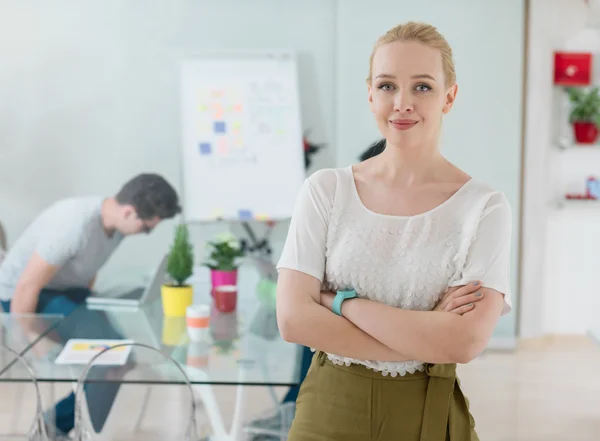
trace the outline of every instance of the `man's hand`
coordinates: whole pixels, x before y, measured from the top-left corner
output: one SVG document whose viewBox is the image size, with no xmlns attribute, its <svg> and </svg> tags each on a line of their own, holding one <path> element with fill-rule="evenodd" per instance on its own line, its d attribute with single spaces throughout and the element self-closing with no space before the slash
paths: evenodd
<svg viewBox="0 0 600 441">
<path fill-rule="evenodd" d="M 475 307 L 475 303 L 483 298 L 483 293 L 481 289 L 480 281 L 476 281 L 460 287 L 451 288 L 445 293 L 441 297 L 435 307 L 434 311 L 450 312 L 462 315 L 470 311 Z"/>
</svg>

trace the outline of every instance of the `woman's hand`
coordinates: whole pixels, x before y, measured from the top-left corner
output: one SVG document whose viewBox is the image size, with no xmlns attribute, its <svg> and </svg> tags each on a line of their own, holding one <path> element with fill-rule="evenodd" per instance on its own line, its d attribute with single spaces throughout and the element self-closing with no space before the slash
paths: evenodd
<svg viewBox="0 0 600 441">
<path fill-rule="evenodd" d="M 433 310 L 438 311 L 449 312 L 462 315 L 470 311 L 475 307 L 475 303 L 483 298 L 483 292 L 479 289 L 481 288 L 479 280 L 460 287 L 451 288 L 445 293 L 441 297 Z"/>
<path fill-rule="evenodd" d="M 433 310 L 438 311 L 449 312 L 461 315 L 472 310 L 475 306 L 475 303 L 483 298 L 483 294 L 480 290 L 480 282 L 477 281 L 461 287 L 451 288 L 441 297 Z M 327 309 L 331 310 L 336 293 L 331 291 L 321 291 L 320 296 L 320 304 Z"/>
<path fill-rule="evenodd" d="M 324 307 L 330 310 L 332 309 L 333 300 L 334 300 L 336 293 L 331 291 L 321 291 L 320 296 L 320 304 Z"/>
</svg>

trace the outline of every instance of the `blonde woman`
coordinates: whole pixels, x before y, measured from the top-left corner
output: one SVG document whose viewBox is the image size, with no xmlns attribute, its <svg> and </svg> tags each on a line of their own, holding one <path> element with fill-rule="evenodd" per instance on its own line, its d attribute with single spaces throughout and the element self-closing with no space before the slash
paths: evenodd
<svg viewBox="0 0 600 441">
<path fill-rule="evenodd" d="M 509 270 L 512 214 L 506 197 L 453 165 L 440 154 L 439 141 L 443 116 L 451 110 L 458 92 L 451 49 L 442 35 L 431 25 L 411 22 L 394 27 L 378 40 L 371 56 L 368 80 L 368 101 L 386 145 L 382 153 L 348 168 L 320 170 L 307 179 L 301 190 L 278 267 L 277 312 L 281 334 L 288 340 L 317 350 L 298 397 L 296 415 L 290 433 L 290 441 L 388 441 L 466 441 L 478 439 L 468 405 L 456 376 L 456 363 L 468 363 L 484 350 L 500 316 L 511 311 Z"/>
</svg>

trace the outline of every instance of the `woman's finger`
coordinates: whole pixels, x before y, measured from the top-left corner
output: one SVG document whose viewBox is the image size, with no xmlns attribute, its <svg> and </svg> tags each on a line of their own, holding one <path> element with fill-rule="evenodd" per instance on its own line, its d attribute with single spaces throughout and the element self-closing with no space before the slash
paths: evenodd
<svg viewBox="0 0 600 441">
<path fill-rule="evenodd" d="M 460 315 L 464 314 L 464 313 L 468 312 L 474 308 L 474 304 L 472 303 L 471 303 L 459 307 L 449 312 L 454 313 Z"/>
<path fill-rule="evenodd" d="M 453 299 L 449 302 L 444 310 L 447 311 L 451 311 L 466 304 L 471 303 L 475 303 L 483 298 L 483 294 L 480 290 L 476 292 L 471 294 L 461 296 Z"/>
<path fill-rule="evenodd" d="M 475 281 L 456 289 L 446 292 L 438 302 L 438 310 L 446 310 L 448 305 L 453 299 L 468 295 L 480 289 L 480 281 Z"/>
</svg>

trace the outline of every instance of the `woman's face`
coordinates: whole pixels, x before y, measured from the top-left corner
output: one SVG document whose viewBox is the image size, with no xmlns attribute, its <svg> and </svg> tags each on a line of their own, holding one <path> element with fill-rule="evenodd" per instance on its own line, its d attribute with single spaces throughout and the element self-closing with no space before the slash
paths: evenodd
<svg viewBox="0 0 600 441">
<path fill-rule="evenodd" d="M 437 140 L 443 113 L 448 113 L 456 97 L 457 85 L 446 87 L 441 54 L 438 50 L 413 41 L 399 41 L 381 46 L 376 50 L 372 65 L 372 79 L 368 89 L 370 106 L 382 135 L 390 145 L 403 148 L 417 146 L 429 140 Z"/>
</svg>

